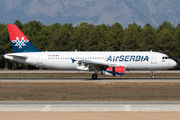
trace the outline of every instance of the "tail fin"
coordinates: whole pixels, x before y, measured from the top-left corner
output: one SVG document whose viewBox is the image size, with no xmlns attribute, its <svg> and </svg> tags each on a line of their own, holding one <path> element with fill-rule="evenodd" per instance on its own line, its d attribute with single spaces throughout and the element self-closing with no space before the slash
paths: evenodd
<svg viewBox="0 0 180 120">
<path fill-rule="evenodd" d="M 8 24 L 7 26 L 10 37 L 11 42 L 13 49 L 14 53 L 25 52 L 40 52 L 40 51 L 36 49 L 33 45 L 28 39 L 16 25 L 12 24 Z"/>
</svg>

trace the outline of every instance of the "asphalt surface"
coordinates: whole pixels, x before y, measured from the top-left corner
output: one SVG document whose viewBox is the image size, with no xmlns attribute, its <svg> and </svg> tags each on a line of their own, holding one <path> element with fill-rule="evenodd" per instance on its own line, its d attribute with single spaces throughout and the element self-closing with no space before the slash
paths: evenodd
<svg viewBox="0 0 180 120">
<path fill-rule="evenodd" d="M 94 72 L 84 71 L 76 71 L 78 70 L 70 71 L 64 71 L 58 70 L 60 71 L 56 70 L 6 70 L 8 71 L 4 70 L 0 70 L 0 73 L 92 73 Z M 155 71 L 155 73 L 180 73 L 180 71 L 178 70 L 167 70 L 163 71 Z M 126 71 L 126 73 L 151 73 L 151 71 Z"/>
<path fill-rule="evenodd" d="M 154 79 L 134 78 L 136 79 L 128 78 L 114 78 L 110 79 L 108 78 L 104 78 L 100 79 L 102 78 L 95 80 L 93 80 L 89 78 L 90 79 L 84 78 L 72 79 L 68 78 L 58 79 L 52 79 L 54 78 L 50 79 L 49 78 L 45 79 L 47 78 L 40 79 L 34 78 L 36 79 L 25 79 L 27 78 L 22 79 L 16 78 L 18 79 L 12 79 L 6 78 L 8 79 L 0 79 L 0 82 L 85 82 L 89 83 L 87 82 L 100 83 L 105 83 L 120 82 L 180 82 L 180 78 L 171 78 L 173 79 L 169 78 L 166 79 L 162 78 Z"/>
<path fill-rule="evenodd" d="M 0 111 L 180 111 L 180 102 L 129 102 L 123 101 L 125 102 L 0 102 Z"/>
</svg>

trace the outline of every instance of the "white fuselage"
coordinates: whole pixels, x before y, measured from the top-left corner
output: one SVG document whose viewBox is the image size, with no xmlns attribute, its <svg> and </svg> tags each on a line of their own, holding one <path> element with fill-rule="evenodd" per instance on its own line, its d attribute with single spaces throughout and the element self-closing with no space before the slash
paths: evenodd
<svg viewBox="0 0 180 120">
<path fill-rule="evenodd" d="M 28 64 L 30 65 L 42 67 L 51 69 L 68 70 L 76 70 L 79 65 L 78 62 L 72 62 L 72 58 L 73 59 L 77 61 L 82 60 L 86 60 L 93 61 L 99 63 L 105 63 L 112 67 L 115 66 L 125 66 L 127 71 L 128 70 L 157 70 L 170 69 L 176 66 L 176 62 L 168 57 L 168 56 L 162 53 L 154 52 L 28 52 L 24 53 L 12 53 L 4 55 L 5 58 L 8 59 L 19 62 Z"/>
</svg>

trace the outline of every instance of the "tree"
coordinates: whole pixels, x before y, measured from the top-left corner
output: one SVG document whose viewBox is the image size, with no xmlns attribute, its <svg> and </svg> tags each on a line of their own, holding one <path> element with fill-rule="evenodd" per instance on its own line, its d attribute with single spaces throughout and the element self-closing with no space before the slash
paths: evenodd
<svg viewBox="0 0 180 120">
<path fill-rule="evenodd" d="M 37 49 L 44 51 L 46 50 L 51 51 L 74 51 L 75 49 L 79 51 L 140 51 L 147 51 L 151 50 L 160 52 L 164 53 L 168 55 L 173 59 L 180 63 L 180 46 L 179 48 L 180 40 L 180 23 L 175 27 L 169 22 L 165 21 L 156 29 L 152 27 L 148 22 L 143 29 L 134 22 L 133 24 L 129 24 L 128 28 L 124 29 L 123 28 L 120 23 L 116 23 L 111 26 L 103 24 L 94 26 L 94 25 L 83 22 L 76 26 L 73 26 L 71 22 L 71 24 L 67 24 L 62 25 L 59 23 L 57 23 L 47 26 L 44 25 L 38 21 L 31 21 L 28 23 L 22 24 L 18 19 L 13 23 L 18 26 L 31 42 Z M 15 69 L 34 68 L 25 64 L 17 63 L 12 61 L 6 60 L 3 57 L 4 54 L 13 52 L 9 38 L 8 32 L 7 28 L 5 24 L 0 24 L 0 67 L 3 68 L 6 66 L 6 68 Z M 6 63 L 6 65 L 3 64 Z"/>
<path fill-rule="evenodd" d="M 125 29 L 125 34 L 122 47 L 122 50 L 127 51 L 132 51 L 136 50 L 136 51 L 140 50 L 139 43 L 140 35 L 142 34 L 140 34 L 142 30 L 141 26 L 138 26 L 135 22 L 132 24 L 128 25 L 128 27 L 129 28 Z"/>
<path fill-rule="evenodd" d="M 22 23 L 18 20 L 17 20 L 13 23 L 18 26 L 19 29 L 22 29 L 23 27 Z"/>
<path fill-rule="evenodd" d="M 82 51 L 86 50 L 86 47 L 84 46 L 86 41 L 88 41 L 89 37 L 89 35 L 94 26 L 94 25 L 83 22 L 81 22 L 81 24 L 77 26 L 75 26 L 70 38 L 71 42 L 68 43 L 69 47 L 70 45 L 71 50 L 76 50 L 74 49 Z"/>
<path fill-rule="evenodd" d="M 176 28 L 173 26 L 174 25 L 169 22 L 165 21 L 157 28 L 157 32 L 159 32 L 163 30 L 164 29 L 174 30 Z"/>
<path fill-rule="evenodd" d="M 8 65 L 9 61 L 3 58 L 5 57 L 2 56 L 5 56 L 3 55 L 9 52 L 14 52 L 12 50 L 11 43 L 9 37 L 7 28 L 5 24 L 0 24 L 0 52 L 1 50 L 0 55 L 1 60 L 4 64 L 4 67 L 7 68 L 8 68 Z"/>
<path fill-rule="evenodd" d="M 98 25 L 94 27 L 93 28 L 90 32 L 89 35 L 88 39 L 84 42 L 84 50 L 89 51 L 103 51 L 104 46 L 105 42 L 104 43 L 105 39 L 106 38 L 104 38 L 107 33 L 108 29 L 108 27 L 104 24 L 100 25 Z"/>
<path fill-rule="evenodd" d="M 176 48 L 178 48 L 178 43 L 177 39 L 173 36 L 173 31 L 169 30 L 171 29 L 166 28 L 162 30 L 158 33 L 156 43 L 157 47 L 157 51 L 164 53 L 168 55 L 172 58 L 174 59 L 178 57 L 177 55 L 177 51 L 178 52 Z"/>
<path fill-rule="evenodd" d="M 141 51 L 147 51 L 151 50 L 155 51 L 157 46 L 156 46 L 155 42 L 157 37 L 156 31 L 148 22 L 148 25 L 147 23 L 143 29 L 142 28 L 141 37 L 138 39 L 140 39 L 139 46 Z"/>
<path fill-rule="evenodd" d="M 116 23 L 111 26 L 109 26 L 109 30 L 108 31 L 106 35 L 105 33 L 106 38 L 105 39 L 105 45 L 103 50 L 108 51 L 118 51 L 122 50 L 122 45 L 124 33 L 123 27 L 120 25 L 122 24 Z"/>
<path fill-rule="evenodd" d="M 176 40 L 176 47 L 174 49 L 174 55 L 176 55 L 172 58 L 175 59 L 177 61 L 178 65 L 177 67 L 180 69 L 180 46 L 179 48 L 180 42 L 180 25 L 179 23 L 175 29 L 174 36 Z"/>
<path fill-rule="evenodd" d="M 73 27 L 72 24 L 65 24 L 63 25 L 62 25 L 54 35 L 54 36 L 51 42 L 50 48 L 53 48 L 50 50 L 61 51 L 69 51 L 71 49 L 68 45 L 69 42 L 71 42 L 70 39 L 70 37 L 73 31 Z"/>
</svg>

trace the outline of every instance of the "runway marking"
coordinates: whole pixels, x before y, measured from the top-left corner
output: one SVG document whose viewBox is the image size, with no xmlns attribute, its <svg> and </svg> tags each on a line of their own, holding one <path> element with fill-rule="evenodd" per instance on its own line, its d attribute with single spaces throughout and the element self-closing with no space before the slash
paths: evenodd
<svg viewBox="0 0 180 120">
<path fill-rule="evenodd" d="M 45 107 L 40 111 L 50 111 L 50 109 L 51 105 L 46 105 L 46 107 Z"/>
<path fill-rule="evenodd" d="M 132 111 L 131 108 L 131 106 L 129 105 L 125 105 L 125 107 L 124 111 Z"/>
<path fill-rule="evenodd" d="M 130 103 L 124 102 L 82 102 L 40 102 L 0 102 L 0 111 L 39 111 L 43 112 L 54 111 L 124 111 L 128 112 L 135 111 L 150 111 L 148 112 L 157 111 L 180 111 L 180 103 L 178 102 L 128 102 Z"/>
</svg>

